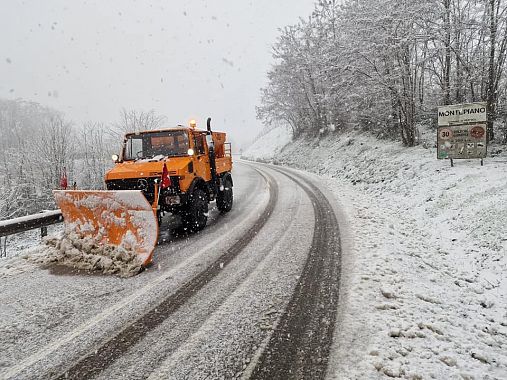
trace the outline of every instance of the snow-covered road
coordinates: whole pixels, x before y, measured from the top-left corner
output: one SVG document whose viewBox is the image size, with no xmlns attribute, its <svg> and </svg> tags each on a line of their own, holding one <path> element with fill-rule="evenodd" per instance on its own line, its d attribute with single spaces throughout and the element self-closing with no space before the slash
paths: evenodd
<svg viewBox="0 0 507 380">
<path fill-rule="evenodd" d="M 0 333 L 2 351 L 0 378 L 101 378 L 105 379 L 132 378 L 170 379 L 308 377 L 321 378 L 325 375 L 337 311 L 340 258 L 340 239 L 337 222 L 339 213 L 315 180 L 289 170 L 254 164 L 238 163 L 235 169 L 235 205 L 230 213 L 221 216 L 216 210 L 211 211 L 207 229 L 198 234 L 180 237 L 164 232 L 155 253 L 154 265 L 140 275 L 126 279 L 53 268 L 45 269 L 30 263 L 21 256 L 9 260 L 10 271 L 2 270 Z"/>
</svg>

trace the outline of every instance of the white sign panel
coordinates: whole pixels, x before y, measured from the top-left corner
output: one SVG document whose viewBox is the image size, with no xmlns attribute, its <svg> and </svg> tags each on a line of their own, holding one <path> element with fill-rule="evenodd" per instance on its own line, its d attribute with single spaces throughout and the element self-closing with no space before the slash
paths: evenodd
<svg viewBox="0 0 507 380">
<path fill-rule="evenodd" d="M 486 122 L 487 118 L 486 105 L 485 101 L 478 103 L 450 105 L 438 107 L 438 126 L 450 126 L 448 125 Z"/>
</svg>

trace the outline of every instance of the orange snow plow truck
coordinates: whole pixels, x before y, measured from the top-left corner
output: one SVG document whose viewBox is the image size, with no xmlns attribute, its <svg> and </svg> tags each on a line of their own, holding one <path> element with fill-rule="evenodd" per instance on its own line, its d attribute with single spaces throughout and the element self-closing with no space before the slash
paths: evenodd
<svg viewBox="0 0 507 380">
<path fill-rule="evenodd" d="M 105 174 L 106 190 L 99 191 L 89 190 L 54 190 L 54 197 L 63 214 L 66 233 L 74 233 L 80 238 L 91 238 L 99 244 L 121 247 L 136 253 L 144 266 L 150 263 L 158 238 L 159 222 L 163 213 L 168 212 L 180 215 L 184 229 L 195 232 L 204 228 L 207 222 L 209 202 L 216 201 L 217 208 L 222 212 L 230 211 L 233 203 L 232 156 L 230 143 L 226 143 L 226 134 L 222 132 L 211 132 L 210 118 L 207 119 L 207 131 L 197 129 L 195 121 L 190 121 L 190 127 L 179 126 L 176 128 L 146 131 L 126 134 L 120 156 L 114 155 L 115 166 Z"/>
</svg>

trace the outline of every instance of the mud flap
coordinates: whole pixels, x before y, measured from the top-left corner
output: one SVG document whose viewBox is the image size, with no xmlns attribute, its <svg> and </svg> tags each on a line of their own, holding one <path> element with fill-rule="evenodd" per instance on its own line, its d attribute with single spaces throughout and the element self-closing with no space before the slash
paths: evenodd
<svg viewBox="0 0 507 380">
<path fill-rule="evenodd" d="M 134 252 L 139 255 L 139 259 L 143 266 L 148 265 L 151 261 L 158 237 L 158 225 L 157 218 L 151 206 L 144 196 L 141 191 L 133 190 L 111 191 L 65 190 L 54 190 L 53 193 L 57 204 L 63 215 L 66 234 L 73 232 L 81 238 L 91 237 L 99 244 L 118 246 Z"/>
</svg>

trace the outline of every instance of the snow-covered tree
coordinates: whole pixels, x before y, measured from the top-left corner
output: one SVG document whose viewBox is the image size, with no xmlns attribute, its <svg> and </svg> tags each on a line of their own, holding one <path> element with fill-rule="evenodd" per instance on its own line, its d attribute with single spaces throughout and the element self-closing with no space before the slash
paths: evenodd
<svg viewBox="0 0 507 380">
<path fill-rule="evenodd" d="M 258 108 L 258 117 L 269 125 L 283 120 L 292 127 L 295 136 L 306 134 L 316 135 L 329 130 L 339 130 L 350 125 L 361 126 L 379 135 L 396 136 L 408 147 L 417 143 L 417 124 L 426 120 L 436 121 L 436 106 L 444 104 L 483 101 L 487 102 L 489 119 L 488 136 L 493 139 L 492 122 L 500 116 L 502 96 L 505 90 L 505 60 L 507 56 L 507 0 L 422 0 L 417 2 L 405 0 L 350 0 L 340 3 L 322 0 L 317 2 L 312 15 L 295 25 L 283 29 L 273 48 L 274 63 L 268 74 L 268 85 L 262 89 L 261 103 Z"/>
<path fill-rule="evenodd" d="M 0 100 L 0 157 L 0 191 L 3 195 L 0 204 L 0 218 L 8 218 L 35 212 L 54 207 L 51 190 L 58 187 L 62 173 L 65 167 L 70 178 L 73 176 L 74 138 L 73 126 L 58 112 L 35 103 L 18 100 Z"/>
</svg>

